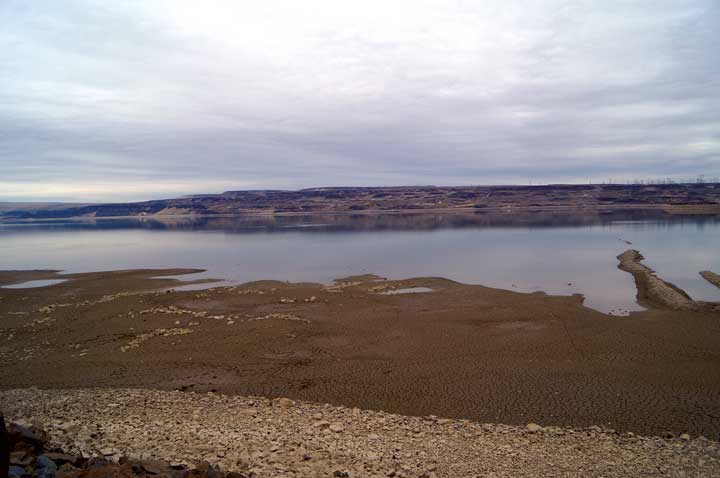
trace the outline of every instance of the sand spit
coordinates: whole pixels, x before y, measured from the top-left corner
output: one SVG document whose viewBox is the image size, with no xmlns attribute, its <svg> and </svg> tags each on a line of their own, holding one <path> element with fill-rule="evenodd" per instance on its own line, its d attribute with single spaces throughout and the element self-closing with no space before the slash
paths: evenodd
<svg viewBox="0 0 720 478">
<path fill-rule="evenodd" d="M 684 309 L 693 310 L 697 308 L 698 304 L 694 301 L 683 291 L 674 285 L 663 280 L 657 276 L 653 270 L 641 263 L 644 258 L 639 251 L 630 249 L 617 256 L 620 262 L 618 268 L 633 275 L 638 290 L 637 297 L 639 303 L 644 306 L 675 309 Z"/>
<path fill-rule="evenodd" d="M 700 274 L 703 278 L 712 284 L 719 288 L 720 288 L 720 275 L 710 271 L 701 271 Z"/>
<path fill-rule="evenodd" d="M 210 394 L 123 389 L 38 390 L 23 389 L 0 392 L 0 405 L 10 420 L 23 419 L 40 425 L 50 434 L 50 443 L 69 453 L 104 457 L 116 460 L 125 455 L 133 459 L 158 460 L 191 466 L 202 460 L 248 477 L 470 477 L 601 476 L 605 477 L 644 476 L 720 476 L 720 444 L 700 437 L 645 437 L 594 426 L 583 429 L 544 427 L 538 425 L 510 426 L 440 418 L 433 416 L 413 417 L 290 400 Z"/>
</svg>

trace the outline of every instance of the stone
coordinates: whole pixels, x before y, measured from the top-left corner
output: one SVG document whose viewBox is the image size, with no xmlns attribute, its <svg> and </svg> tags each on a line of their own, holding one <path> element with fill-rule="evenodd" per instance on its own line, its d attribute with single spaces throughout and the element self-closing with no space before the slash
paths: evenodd
<svg viewBox="0 0 720 478">
<path fill-rule="evenodd" d="M 56 468 L 45 468 L 37 470 L 35 474 L 36 478 L 56 478 L 56 474 L 57 470 Z"/>
<path fill-rule="evenodd" d="M 78 457 L 71 455 L 63 453 L 58 453 L 50 452 L 43 455 L 53 461 L 58 465 L 62 465 L 66 463 L 69 463 L 76 466 L 79 460 Z"/>
<path fill-rule="evenodd" d="M 527 431 L 531 433 L 536 433 L 543 430 L 543 427 L 535 423 L 528 423 L 526 427 Z"/>
<path fill-rule="evenodd" d="M 35 465 L 37 469 L 44 469 L 57 470 L 57 464 L 46 455 L 41 455 L 37 457 Z"/>
<path fill-rule="evenodd" d="M 9 467 L 8 472 L 8 476 L 11 478 L 18 478 L 24 475 L 26 475 L 25 469 L 19 466 L 13 465 Z"/>
<path fill-rule="evenodd" d="M 168 472 L 169 466 L 165 462 L 154 460 L 134 460 L 130 462 L 133 469 L 138 469 L 144 471 L 149 474 L 156 475 L 163 474 Z"/>
<path fill-rule="evenodd" d="M 74 466 L 68 462 L 61 465 L 58 469 L 56 473 L 56 478 L 62 478 L 66 477 L 75 476 L 79 469 Z"/>
<path fill-rule="evenodd" d="M 344 429 L 344 425 L 340 423 L 334 423 L 329 426 L 329 430 L 336 433 L 342 432 Z"/>
<path fill-rule="evenodd" d="M 9 464 L 23 467 L 28 466 L 32 461 L 32 456 L 24 451 L 18 451 L 10 453 L 10 459 Z"/>
<path fill-rule="evenodd" d="M 679 438 L 684 441 L 688 441 L 692 438 L 691 437 L 688 433 L 682 433 Z"/>
<path fill-rule="evenodd" d="M 11 441 L 24 441 L 29 443 L 36 447 L 41 447 L 47 441 L 48 437 L 47 433 L 35 427 L 29 423 L 11 422 L 7 428 Z"/>
<path fill-rule="evenodd" d="M 295 403 L 294 401 L 288 398 L 282 397 L 283 398 L 278 398 L 273 401 L 274 405 L 285 408 L 288 408 L 294 405 Z"/>
</svg>

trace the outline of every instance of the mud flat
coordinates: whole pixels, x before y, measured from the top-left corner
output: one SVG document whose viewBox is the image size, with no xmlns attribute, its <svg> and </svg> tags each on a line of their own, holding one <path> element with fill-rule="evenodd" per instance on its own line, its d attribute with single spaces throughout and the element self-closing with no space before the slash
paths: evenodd
<svg viewBox="0 0 720 478">
<path fill-rule="evenodd" d="M 601 476 L 605 477 L 668 476 L 720 476 L 720 443 L 689 435 L 665 438 L 640 436 L 595 426 L 579 429 L 541 426 L 531 423 L 519 427 L 427 416 L 415 417 L 290 400 L 208 394 L 118 389 L 48 390 L 26 389 L 0 392 L 0 404 L 10 418 L 39 424 L 49 432 L 50 443 L 64 452 L 87 457 L 98 456 L 114 461 L 139 460 L 138 465 L 164 477 L 162 461 L 180 469 L 205 461 L 223 470 L 239 473 L 233 478 L 260 477 L 474 477 Z M 201 473 L 176 476 L 206 476 Z M 174 476 L 166 464 L 167 476 Z"/>
<path fill-rule="evenodd" d="M 261 281 L 200 291 L 164 291 L 185 283 L 165 276 L 181 274 L 181 270 L 138 270 L 66 275 L 51 271 L 0 272 L 0 284 L 47 279 L 71 279 L 50 287 L 0 290 L 0 389 L 35 386 L 55 388 L 99 387 L 110 388 L 128 387 L 205 392 L 214 391 L 247 396 L 281 397 L 417 416 L 433 415 L 523 426 L 532 421 L 543 426 L 585 427 L 595 425 L 646 435 L 688 434 L 720 438 L 720 313 L 710 310 L 657 308 L 618 319 L 584 307 L 580 296 L 558 297 L 538 293 L 528 294 L 462 284 L 439 278 L 387 280 L 373 276 L 348 277 L 331 285 Z M 412 294 L 389 294 L 385 292 L 422 287 L 432 291 Z"/>
</svg>

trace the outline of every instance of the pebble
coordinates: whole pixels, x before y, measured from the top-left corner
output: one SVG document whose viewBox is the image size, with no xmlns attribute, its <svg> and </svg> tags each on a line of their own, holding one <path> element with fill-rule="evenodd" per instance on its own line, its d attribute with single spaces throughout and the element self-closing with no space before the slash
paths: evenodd
<svg viewBox="0 0 720 478">
<path fill-rule="evenodd" d="M 46 425 L 52 443 L 68 455 L 45 455 L 45 469 L 52 469 L 51 460 L 58 466 L 56 478 L 68 478 L 74 472 L 67 456 L 105 456 L 116 462 L 142 459 L 149 476 L 172 476 L 170 465 L 179 470 L 185 464 L 198 464 L 191 478 L 336 477 L 390 477 L 421 478 L 486 476 L 496 478 L 550 476 L 647 476 L 647 470 L 664 470 L 667 477 L 682 471 L 688 476 L 720 476 L 719 442 L 683 435 L 670 441 L 657 437 L 628 436 L 595 427 L 580 430 L 536 425 L 515 426 L 430 417 L 412 417 L 296 401 L 287 398 L 271 399 L 202 393 L 141 390 L 0 390 L 0 406 L 9 418 L 26 418 L 25 434 L 37 433 L 29 423 L 38 420 Z M 694 457 L 681 469 L 677 467 L 679 454 Z M 12 469 L 11 478 L 18 478 L 19 468 Z"/>
</svg>

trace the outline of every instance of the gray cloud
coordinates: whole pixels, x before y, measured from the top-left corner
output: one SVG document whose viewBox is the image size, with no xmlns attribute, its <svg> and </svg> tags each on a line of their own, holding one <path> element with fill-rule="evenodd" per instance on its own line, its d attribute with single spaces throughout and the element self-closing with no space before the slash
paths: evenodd
<svg viewBox="0 0 720 478">
<path fill-rule="evenodd" d="M 331 1 L 205 2 L 156 0 L 116 3 L 84 0 L 22 2 L 11 0 L 0 3 L 0 200 L 128 200 L 245 188 L 291 188 L 333 185 L 444 184 L 549 182 L 720 175 L 720 65 L 716 55 L 720 44 L 720 5 L 713 0 L 607 2 L 550 0 L 507 6 L 509 2 L 369 1 L 351 5 Z"/>
</svg>

